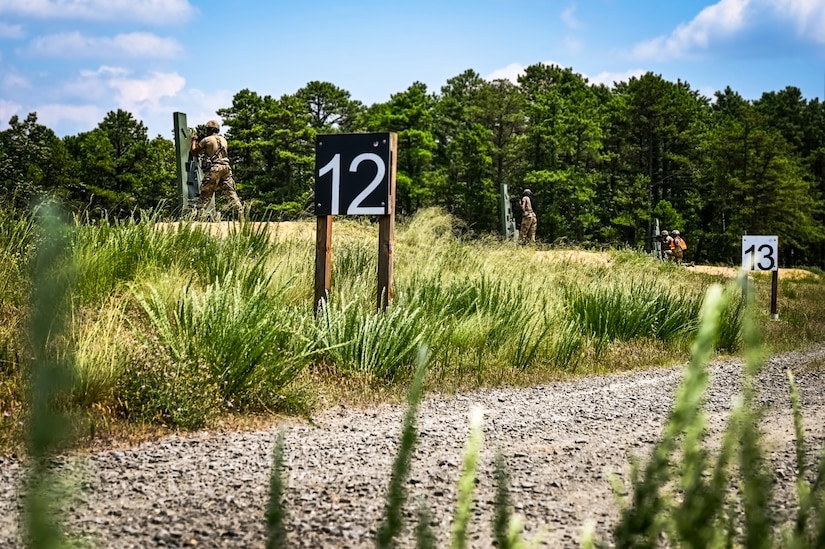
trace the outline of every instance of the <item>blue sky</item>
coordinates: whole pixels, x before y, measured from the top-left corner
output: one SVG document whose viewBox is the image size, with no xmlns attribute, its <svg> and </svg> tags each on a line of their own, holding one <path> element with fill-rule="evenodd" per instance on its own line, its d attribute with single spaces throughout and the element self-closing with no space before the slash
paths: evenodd
<svg viewBox="0 0 825 549">
<path fill-rule="evenodd" d="M 447 80 L 471 68 L 486 78 L 515 78 L 524 66 L 544 62 L 569 67 L 595 82 L 611 83 L 651 71 L 671 81 L 682 79 L 708 98 L 728 85 L 749 100 L 790 85 L 800 88 L 805 99 L 821 98 L 825 92 L 825 0 L 405 0 L 45 0 L 0 0 L 0 129 L 5 129 L 11 116 L 37 112 L 39 121 L 63 136 L 93 129 L 111 109 L 124 108 L 148 126 L 150 136 L 172 137 L 172 112 L 186 112 L 192 125 L 215 117 L 215 109 L 230 106 L 233 96 L 243 88 L 274 97 L 293 93 L 312 80 L 328 81 L 349 91 L 353 98 L 368 104 L 385 101 L 418 80 L 437 93 Z"/>
</svg>

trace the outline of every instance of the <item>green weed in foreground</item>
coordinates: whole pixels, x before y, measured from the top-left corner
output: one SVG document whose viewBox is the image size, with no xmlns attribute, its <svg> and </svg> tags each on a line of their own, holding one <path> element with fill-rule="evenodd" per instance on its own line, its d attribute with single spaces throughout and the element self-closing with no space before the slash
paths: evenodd
<svg viewBox="0 0 825 549">
<path fill-rule="evenodd" d="M 395 458 L 387 493 L 384 513 L 381 525 L 376 535 L 376 547 L 383 549 L 393 547 L 403 525 L 403 506 L 407 499 L 405 486 L 411 467 L 413 452 L 417 439 L 416 423 L 418 406 L 422 397 L 424 377 L 427 361 L 427 349 L 421 345 L 418 350 L 417 370 L 408 394 L 408 407 L 403 423 L 399 448 Z"/>
<path fill-rule="evenodd" d="M 68 419 L 62 412 L 62 404 L 70 387 L 73 367 L 71 357 L 57 354 L 53 340 L 60 337 L 66 323 L 66 311 L 64 307 L 70 286 L 70 279 L 64 270 L 68 236 L 65 227 L 60 224 L 55 211 L 49 206 L 42 206 L 38 212 L 38 220 L 44 235 L 33 265 L 33 286 L 30 323 L 28 332 L 31 355 L 27 402 L 29 406 L 26 430 L 26 449 L 30 460 L 24 504 L 26 545 L 38 549 L 63 547 L 65 534 L 60 524 L 61 499 L 57 488 L 58 476 L 50 465 L 50 458 L 62 449 L 71 430 Z"/>
<path fill-rule="evenodd" d="M 284 472 L 284 461 L 285 441 L 283 432 L 279 432 L 273 450 L 272 466 L 270 476 L 270 482 L 268 504 L 266 516 L 267 522 L 267 549 L 279 549 L 286 546 L 286 525 L 287 511 L 283 499 L 287 484 Z"/>
<path fill-rule="evenodd" d="M 800 501 L 794 533 L 777 537 L 772 508 L 772 483 L 762 445 L 759 427 L 760 412 L 755 395 L 754 379 L 764 360 L 760 338 L 752 321 L 746 318 L 743 331 L 746 356 L 742 396 L 734 407 L 714 461 L 705 441 L 705 421 L 702 404 L 708 381 L 706 367 L 720 332 L 720 322 L 726 305 L 721 288 L 712 286 L 705 300 L 700 327 L 692 349 L 692 356 L 662 435 L 645 466 L 633 466 L 631 495 L 613 532 L 613 544 L 618 548 L 661 547 L 705 548 L 710 547 L 796 548 L 821 547 L 825 528 L 825 520 L 813 525 L 808 524 L 809 513 L 822 515 L 825 504 L 825 488 L 814 483 L 816 495 L 809 497 L 808 483 L 797 479 L 797 491 Z M 805 463 L 801 429 L 797 427 L 798 464 Z M 796 397 L 792 395 L 796 422 L 801 422 L 801 414 Z M 822 478 L 825 459 L 821 459 L 817 480 Z"/>
</svg>

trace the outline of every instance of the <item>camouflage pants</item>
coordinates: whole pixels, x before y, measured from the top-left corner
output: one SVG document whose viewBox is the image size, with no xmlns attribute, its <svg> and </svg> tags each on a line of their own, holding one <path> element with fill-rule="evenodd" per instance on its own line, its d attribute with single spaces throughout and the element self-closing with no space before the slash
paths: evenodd
<svg viewBox="0 0 825 549">
<path fill-rule="evenodd" d="M 243 219 L 243 206 L 236 191 L 236 187 L 231 168 L 229 164 L 215 163 L 204 174 L 199 197 L 198 204 L 200 211 L 205 211 L 208 207 L 217 189 L 220 189 L 223 196 L 227 198 L 231 207 L 238 219 Z"/>
<path fill-rule="evenodd" d="M 536 237 L 537 220 L 535 214 L 531 215 L 523 215 L 520 228 L 520 241 L 524 242 L 528 241 L 535 242 Z"/>
</svg>

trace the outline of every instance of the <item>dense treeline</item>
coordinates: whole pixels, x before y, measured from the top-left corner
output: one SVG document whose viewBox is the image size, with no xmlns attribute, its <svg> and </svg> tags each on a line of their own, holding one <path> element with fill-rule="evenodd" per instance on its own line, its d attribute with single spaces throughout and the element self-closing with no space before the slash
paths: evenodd
<svg viewBox="0 0 825 549">
<path fill-rule="evenodd" d="M 664 227 L 682 229 L 691 245 L 690 260 L 720 262 L 736 262 L 742 234 L 779 234 L 782 265 L 825 265 L 825 108 L 818 99 L 806 100 L 795 86 L 748 101 L 729 87 L 708 99 L 682 81 L 670 82 L 652 72 L 611 87 L 592 84 L 571 69 L 539 64 L 528 67 L 516 84 L 506 80 L 486 81 L 471 69 L 447 81 L 436 94 L 418 81 L 383 103 L 366 106 L 330 82 L 311 82 L 293 94 L 278 99 L 245 89 L 235 95 L 231 105 L 220 110 L 239 188 L 253 218 L 293 218 L 311 213 L 315 134 L 328 132 L 393 131 L 399 134 L 397 211 L 405 216 L 427 206 L 441 206 L 466 223 L 471 232 L 498 231 L 500 183 L 507 184 L 514 194 L 529 186 L 536 196 L 541 241 L 649 247 L 652 218 L 660 218 Z M 95 130 L 60 139 L 31 113 L 24 121 L 13 116 L 8 129 L 0 133 L 0 166 L 6 198 L 23 207 L 38 193 L 57 195 L 75 211 L 91 217 L 125 215 L 137 208 L 166 208 L 173 214 L 176 199 L 174 143 L 160 136 L 149 140 L 146 127 L 128 112 L 110 112 Z"/>
</svg>

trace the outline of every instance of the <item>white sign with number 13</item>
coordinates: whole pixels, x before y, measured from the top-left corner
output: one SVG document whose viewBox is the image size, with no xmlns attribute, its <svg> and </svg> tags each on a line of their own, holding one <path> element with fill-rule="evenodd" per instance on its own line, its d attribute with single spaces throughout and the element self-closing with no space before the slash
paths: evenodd
<svg viewBox="0 0 825 549">
<path fill-rule="evenodd" d="M 742 268 L 746 270 L 769 271 L 774 271 L 778 270 L 778 236 L 750 235 L 743 235 L 742 240 Z"/>
</svg>

